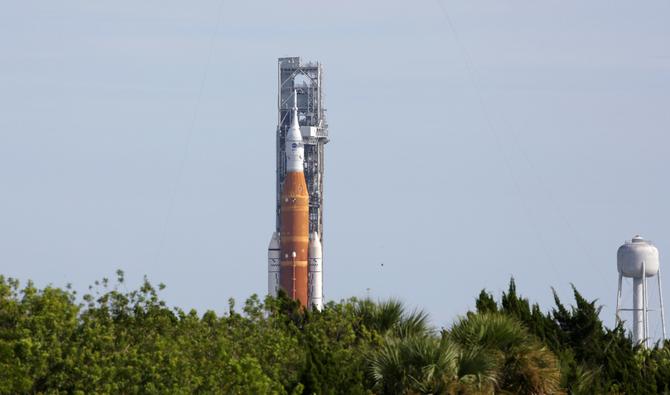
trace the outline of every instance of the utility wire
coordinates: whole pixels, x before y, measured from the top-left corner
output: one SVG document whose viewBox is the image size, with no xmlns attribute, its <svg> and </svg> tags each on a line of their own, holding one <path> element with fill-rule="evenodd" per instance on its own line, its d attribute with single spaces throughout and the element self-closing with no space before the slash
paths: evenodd
<svg viewBox="0 0 670 395">
<path fill-rule="evenodd" d="M 541 188 L 550 204 L 552 205 L 555 213 L 564 224 L 569 233 L 575 241 L 577 245 L 587 259 L 588 263 L 593 267 L 594 261 L 591 251 L 584 242 L 568 217 L 555 198 L 541 173 L 537 171 L 527 151 L 523 147 L 514 127 L 511 126 L 508 119 L 501 115 L 501 117 L 505 123 L 511 137 L 514 143 L 519 149 L 520 154 L 530 172 L 536 180 L 536 184 Z M 468 66 L 473 74 L 475 74 L 475 68 L 467 50 L 463 45 L 459 38 L 453 23 L 443 4 L 438 0 L 436 0 L 447 20 L 454 35 L 456 40 L 463 49 Z M 485 107 L 480 95 L 480 103 L 485 112 Z M 475 85 L 477 85 L 477 81 L 474 77 Z"/>
<path fill-rule="evenodd" d="M 469 52 L 463 43 L 447 10 L 443 3 L 439 0 L 435 0 L 441 12 L 454 39 L 459 47 L 462 56 L 481 111 L 487 127 L 488 132 L 493 136 L 496 146 L 500 153 L 511 180 L 520 198 L 524 203 L 522 206 L 522 210 L 528 219 L 529 223 L 550 266 L 555 275 L 558 275 L 553 256 L 550 254 L 545 242 L 541 235 L 540 229 L 533 217 L 526 198 L 521 189 L 519 181 L 515 175 L 509 156 L 504 148 L 499 134 L 492 121 L 487 107 L 485 104 L 473 62 Z"/>
<path fill-rule="evenodd" d="M 199 87 L 196 101 L 194 106 L 190 123 L 187 130 L 183 145 L 183 150 L 180 158 L 170 194 L 168 203 L 168 207 L 164 221 L 158 246 L 154 259 L 154 263 L 158 264 L 167 237 L 167 233 L 174 208 L 178 189 L 179 188 L 188 156 L 197 119 L 199 114 L 200 106 L 212 59 L 215 40 L 218 35 L 223 23 L 223 11 L 224 1 L 221 0 L 216 14 L 216 20 L 211 35 L 208 48 L 207 57 Z"/>
</svg>

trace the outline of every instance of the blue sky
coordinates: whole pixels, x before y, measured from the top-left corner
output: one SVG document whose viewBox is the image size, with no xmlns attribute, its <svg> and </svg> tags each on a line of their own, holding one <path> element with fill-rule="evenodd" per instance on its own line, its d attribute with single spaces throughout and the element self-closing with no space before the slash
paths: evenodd
<svg viewBox="0 0 670 395">
<path fill-rule="evenodd" d="M 71 283 L 82 292 L 95 280 L 124 269 L 132 287 L 145 276 L 168 285 L 163 295 L 171 305 L 224 312 L 229 296 L 239 300 L 266 291 L 266 249 L 274 224 L 274 136 L 276 124 L 276 58 L 289 55 L 322 62 L 331 141 L 327 146 L 325 188 L 324 296 L 331 301 L 351 296 L 396 297 L 427 309 L 439 327 L 474 306 L 474 298 L 483 287 L 499 295 L 513 275 L 521 292 L 547 309 L 552 303 L 551 286 L 568 302 L 571 284 L 603 305 L 603 318 L 612 323 L 616 286 L 616 248 L 637 232 L 655 241 L 662 254 L 670 250 L 670 188 L 668 181 L 670 138 L 670 5 L 664 1 L 510 1 L 223 2 L 213 1 L 116 1 L 6 2 L 0 15 L 0 273 L 42 285 Z"/>
</svg>

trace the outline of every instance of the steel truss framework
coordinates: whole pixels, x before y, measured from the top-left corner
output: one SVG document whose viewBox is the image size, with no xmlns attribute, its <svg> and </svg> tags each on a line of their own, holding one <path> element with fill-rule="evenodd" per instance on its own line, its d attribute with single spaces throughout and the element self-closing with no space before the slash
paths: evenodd
<svg viewBox="0 0 670 395">
<path fill-rule="evenodd" d="M 276 232 L 280 231 L 280 197 L 282 188 L 286 175 L 286 160 L 284 146 L 285 137 L 291 122 L 291 109 L 293 105 L 293 91 L 297 91 L 297 102 L 299 121 L 304 144 L 305 160 L 305 174 L 309 195 L 309 232 L 317 232 L 323 243 L 323 184 L 324 162 L 324 146 L 328 141 L 328 129 L 325 117 L 325 110 L 323 105 L 322 84 L 323 71 L 320 63 L 301 63 L 299 57 L 278 58 L 278 124 L 276 134 L 276 158 L 277 162 L 276 185 Z"/>
</svg>

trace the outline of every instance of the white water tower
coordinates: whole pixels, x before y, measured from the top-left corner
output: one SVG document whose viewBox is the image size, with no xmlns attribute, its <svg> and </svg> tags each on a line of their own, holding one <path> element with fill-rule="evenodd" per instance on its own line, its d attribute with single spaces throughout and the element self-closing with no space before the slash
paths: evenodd
<svg viewBox="0 0 670 395">
<path fill-rule="evenodd" d="M 647 279 L 657 276 L 660 313 L 664 341 L 666 337 L 666 332 L 664 316 L 659 256 L 658 249 L 650 242 L 637 235 L 631 241 L 627 241 L 617 250 L 617 266 L 619 275 L 617 296 L 616 319 L 617 323 L 621 321 L 620 312 L 630 310 L 633 314 L 633 340 L 637 343 L 649 347 L 649 329 L 648 312 L 657 310 L 649 309 Z M 633 278 L 633 308 L 625 308 L 621 307 L 622 287 L 622 281 L 623 277 Z"/>
</svg>

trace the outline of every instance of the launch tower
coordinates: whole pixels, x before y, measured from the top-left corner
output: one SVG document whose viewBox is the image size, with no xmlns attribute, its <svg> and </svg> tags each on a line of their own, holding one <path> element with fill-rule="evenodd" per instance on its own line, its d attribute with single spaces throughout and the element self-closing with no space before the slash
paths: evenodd
<svg viewBox="0 0 670 395">
<path fill-rule="evenodd" d="M 322 243 L 323 237 L 323 182 L 324 160 L 324 146 L 329 140 L 322 93 L 322 83 L 323 71 L 320 63 L 302 63 L 299 57 L 278 58 L 278 123 L 276 137 L 276 231 L 279 232 L 281 227 L 280 196 L 287 173 L 285 151 L 285 138 L 291 124 L 291 113 L 294 91 L 297 93 L 297 104 L 300 129 L 304 145 L 304 160 L 305 164 L 304 173 L 306 179 L 309 196 L 309 233 L 316 232 Z"/>
</svg>

